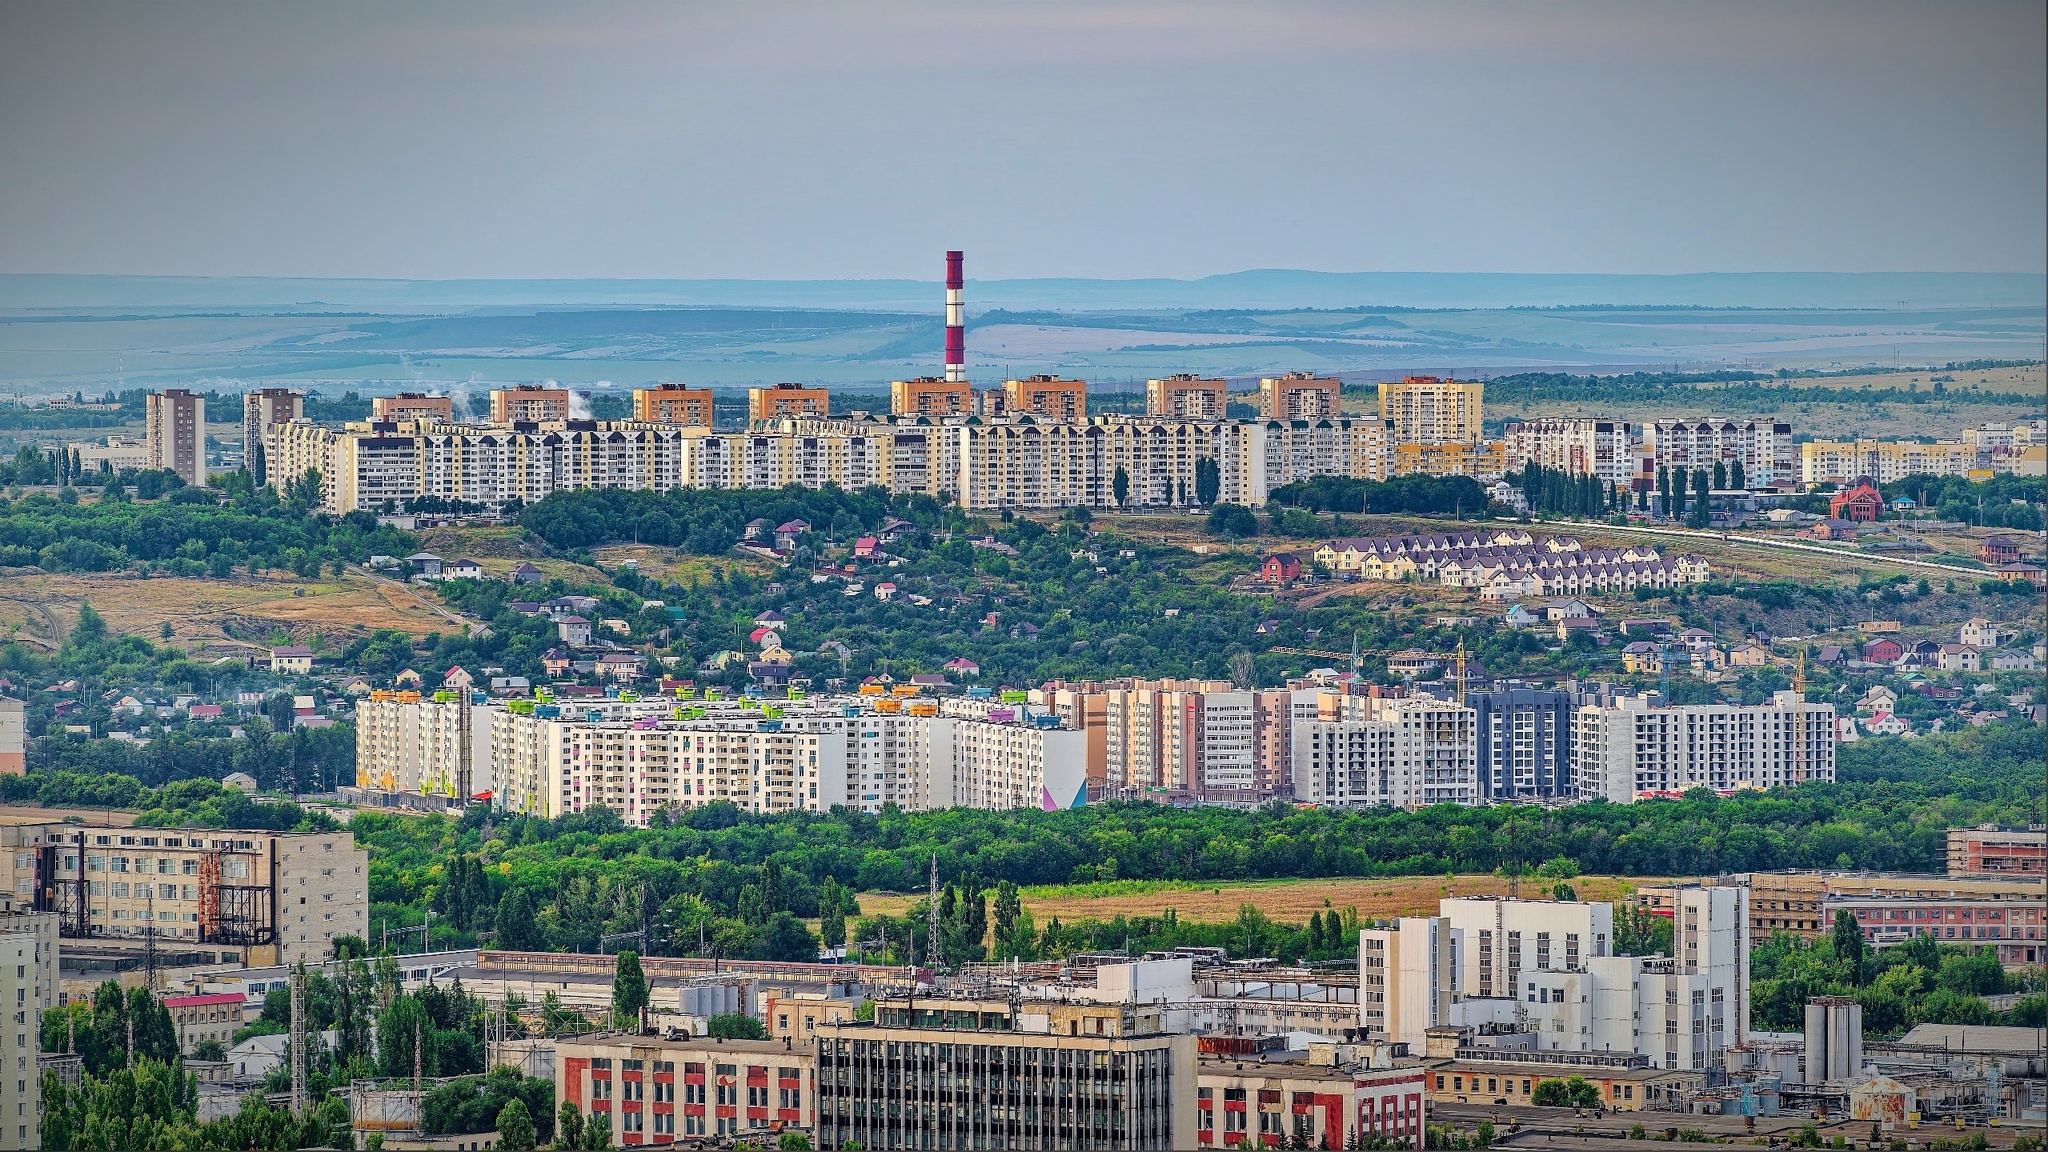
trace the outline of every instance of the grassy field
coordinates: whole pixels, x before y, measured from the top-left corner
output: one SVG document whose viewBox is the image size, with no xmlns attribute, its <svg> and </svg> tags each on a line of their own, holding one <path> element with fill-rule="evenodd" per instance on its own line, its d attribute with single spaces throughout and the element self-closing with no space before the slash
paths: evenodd
<svg viewBox="0 0 2048 1152">
<path fill-rule="evenodd" d="M 1310 914 L 1330 908 L 1354 908 L 1365 919 L 1434 914 L 1439 900 L 1447 896 L 1506 896 L 1509 884 L 1506 879 L 1487 874 L 1386 879 L 1315 879 L 1212 883 L 1168 881 L 1118 881 L 1096 884 L 1030 887 L 1021 890 L 1022 903 L 1041 926 L 1055 915 L 1065 923 L 1157 914 L 1172 907 L 1184 921 L 1221 922 L 1236 918 L 1240 906 L 1251 902 L 1276 921 L 1304 923 Z M 1585 876 L 1570 881 L 1581 899 L 1618 901 L 1640 886 L 1662 883 L 1658 878 Z M 901 916 L 922 896 L 867 892 L 859 898 L 863 914 Z M 1524 896 L 1546 891 L 1552 882 L 1532 879 L 1521 885 Z"/>
<path fill-rule="evenodd" d="M 0 628 L 38 647 L 54 647 L 76 622 L 80 604 L 89 600 L 112 631 L 161 641 L 163 625 L 171 625 L 170 641 L 200 655 L 251 656 L 265 650 L 275 629 L 302 643 L 318 634 L 337 646 L 374 629 L 393 629 L 421 635 L 455 628 L 418 594 L 400 584 L 353 573 L 310 581 L 287 577 L 217 579 L 145 578 L 124 574 L 52 574 L 12 577 L 0 584 Z"/>
</svg>

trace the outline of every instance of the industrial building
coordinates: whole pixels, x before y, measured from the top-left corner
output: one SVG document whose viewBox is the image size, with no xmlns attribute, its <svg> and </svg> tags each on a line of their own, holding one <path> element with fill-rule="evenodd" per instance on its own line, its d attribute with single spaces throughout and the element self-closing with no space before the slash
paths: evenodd
<svg viewBox="0 0 2048 1152">
<path fill-rule="evenodd" d="M 610 1148 L 709 1139 L 729 1140 L 754 1134 L 764 1137 L 785 1127 L 812 1129 L 817 1119 L 817 1061 L 812 1043 L 793 1045 L 771 1040 L 663 1039 L 631 1033 L 601 1033 L 557 1040 L 554 1047 L 557 1108 L 568 1102 L 595 1123 L 610 1125 Z"/>
<path fill-rule="evenodd" d="M 1947 871 L 1949 876 L 1968 878 L 2039 877 L 2048 871 L 2048 827 L 2033 825 L 2022 827 L 1981 825 L 1971 828 L 1951 829 L 1947 834 Z"/>
<path fill-rule="evenodd" d="M 330 957 L 334 937 L 368 932 L 367 855 L 347 833 L 280 833 L 267 831 L 87 828 L 55 821 L 0 824 L 0 890 L 9 893 L 14 909 L 54 913 L 62 936 L 83 945 L 133 951 L 150 946 L 216 955 L 221 962 L 261 965 Z"/>
<path fill-rule="evenodd" d="M 818 1042 L 818 1146 L 1070 1149 L 1166 1148 L 1192 1145 L 1195 1132 L 1196 1043 L 1193 1036 L 1167 1031 L 1160 1009 L 1143 1005 L 933 997 L 877 999 L 872 1021 L 843 1021 L 820 1031 Z"/>
</svg>

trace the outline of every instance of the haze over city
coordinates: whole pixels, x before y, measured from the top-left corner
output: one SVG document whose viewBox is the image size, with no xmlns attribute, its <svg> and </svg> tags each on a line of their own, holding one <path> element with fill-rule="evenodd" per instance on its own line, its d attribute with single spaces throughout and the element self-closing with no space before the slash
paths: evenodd
<svg viewBox="0 0 2048 1152">
<path fill-rule="evenodd" d="M 2041 4 L 1806 4 L 942 4 L 893 1 L 855 5 L 443 4 L 415 6 L 86 3 L 0 5 L 0 272 L 411 278 L 930 279 L 934 251 L 970 249 L 976 277 L 1197 277 L 1246 269 L 1576 273 L 2043 271 L 2048 198 Z"/>
</svg>

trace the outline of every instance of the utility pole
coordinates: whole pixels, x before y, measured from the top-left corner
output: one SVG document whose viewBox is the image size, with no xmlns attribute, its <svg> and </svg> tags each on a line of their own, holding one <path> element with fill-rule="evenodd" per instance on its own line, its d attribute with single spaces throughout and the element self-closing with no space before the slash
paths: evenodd
<svg viewBox="0 0 2048 1152">
<path fill-rule="evenodd" d="M 931 857 L 929 877 L 929 891 L 927 957 L 927 965 L 936 977 L 941 963 L 940 939 L 941 933 L 940 894 L 936 856 L 935 852 Z"/>
<path fill-rule="evenodd" d="M 293 1115 L 303 1118 L 308 1107 L 307 1084 L 307 1049 L 308 1039 L 307 1016 L 307 975 L 304 962 L 300 961 L 289 974 L 290 1022 L 291 1092 Z"/>
<path fill-rule="evenodd" d="M 415 1030 L 413 1091 L 417 1101 L 418 1095 L 421 1091 L 422 1075 L 422 1023 L 417 1015 L 415 1021 Z"/>
</svg>

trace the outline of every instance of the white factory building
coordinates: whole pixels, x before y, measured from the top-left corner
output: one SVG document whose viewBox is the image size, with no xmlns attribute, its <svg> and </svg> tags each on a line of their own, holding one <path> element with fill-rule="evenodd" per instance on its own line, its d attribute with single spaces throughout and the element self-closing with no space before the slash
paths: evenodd
<svg viewBox="0 0 2048 1152">
<path fill-rule="evenodd" d="M 1501 1046 L 1547 1052 L 1636 1053 L 1663 1068 L 1698 1071 L 1719 1064 L 1724 1049 L 1744 1041 L 1749 1001 L 1748 891 L 1740 888 L 1679 888 L 1672 956 L 1614 956 L 1611 906 L 1603 903 L 1481 898 L 1445 899 L 1437 916 L 1403 918 L 1386 927 L 1360 930 L 1359 1026 L 1421 1050 L 1432 1028 L 1458 1027 L 1493 1032 Z"/>
</svg>

